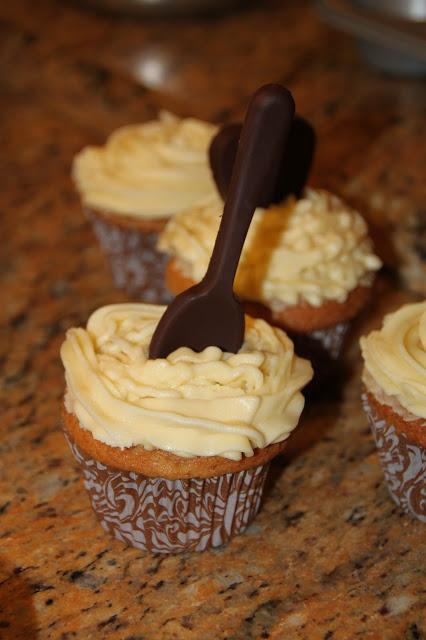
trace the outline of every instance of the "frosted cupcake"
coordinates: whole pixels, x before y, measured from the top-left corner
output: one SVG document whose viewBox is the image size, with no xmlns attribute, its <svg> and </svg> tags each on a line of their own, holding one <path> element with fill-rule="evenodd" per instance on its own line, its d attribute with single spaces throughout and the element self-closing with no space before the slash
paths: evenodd
<svg viewBox="0 0 426 640">
<path fill-rule="evenodd" d="M 86 147 L 75 157 L 73 165 L 73 177 L 86 212 L 93 225 L 94 230 L 109 260 L 116 286 L 148 302 L 160 302 L 168 299 L 164 287 L 164 271 L 167 257 L 156 250 L 157 236 L 171 216 L 192 205 L 209 194 L 216 192 L 208 161 L 208 149 L 212 138 L 216 131 L 216 126 L 191 118 L 181 119 L 167 112 L 160 112 L 158 120 L 142 124 L 125 126 L 114 132 L 103 147 Z"/>
<path fill-rule="evenodd" d="M 385 317 L 382 328 L 361 339 L 361 347 L 365 365 L 363 376 L 364 387 L 363 402 L 375 440 L 389 491 L 394 501 L 406 511 L 426 523 L 426 301 L 404 306 L 397 311 Z"/>
<path fill-rule="evenodd" d="M 199 354 L 184 346 L 163 359 L 149 360 L 147 353 L 152 336 L 165 307 L 137 304 L 121 304 L 100 308 L 90 318 L 86 328 L 70 329 L 61 350 L 67 385 L 64 407 L 64 430 L 74 455 L 81 466 L 93 508 L 103 527 L 119 539 L 140 549 L 163 553 L 174 553 L 187 550 L 203 550 L 221 545 L 244 530 L 257 513 L 270 460 L 284 449 L 286 439 L 297 424 L 304 405 L 301 390 L 313 376 L 310 364 L 294 354 L 292 341 L 282 332 L 259 319 L 246 318 L 245 341 L 237 354 L 223 352 L 217 347 L 209 347 Z"/>
<path fill-rule="evenodd" d="M 363 218 L 336 196 L 326 192 L 307 189 L 301 199 L 290 197 L 281 204 L 256 211 L 245 243 L 236 278 L 235 290 L 246 303 L 247 313 L 262 317 L 289 332 L 296 345 L 298 353 L 308 356 L 316 363 L 325 359 L 338 359 L 350 322 L 368 303 L 376 271 L 380 268 L 381 262 L 375 254 Z M 179 214 L 171 220 L 160 235 L 159 248 L 171 256 L 166 275 L 167 286 L 175 295 L 203 277 L 209 260 L 220 219 L 222 204 L 218 197 L 210 196 L 202 203 Z"/>
</svg>

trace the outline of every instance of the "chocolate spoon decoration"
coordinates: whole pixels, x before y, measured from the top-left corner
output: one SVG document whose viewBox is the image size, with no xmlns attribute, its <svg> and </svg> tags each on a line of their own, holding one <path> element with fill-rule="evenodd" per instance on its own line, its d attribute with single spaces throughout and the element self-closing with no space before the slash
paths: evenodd
<svg viewBox="0 0 426 640">
<path fill-rule="evenodd" d="M 158 325 L 151 341 L 149 358 L 166 358 L 173 351 L 183 346 L 198 352 L 209 346 L 217 346 L 228 352 L 237 352 L 243 343 L 244 333 L 244 313 L 242 304 L 234 295 L 233 284 L 244 242 L 265 181 L 276 168 L 289 133 L 294 113 L 294 101 L 289 91 L 280 85 L 270 84 L 262 87 L 255 93 L 249 105 L 244 121 L 231 180 L 218 233 L 206 274 L 202 281 L 180 294 L 167 308 Z"/>
<path fill-rule="evenodd" d="M 277 163 L 276 170 L 265 183 L 257 206 L 266 208 L 271 205 L 282 201 L 287 196 L 292 194 L 299 198 L 303 191 L 312 164 L 315 146 L 315 133 L 313 128 L 306 120 L 299 116 L 295 116 L 291 128 L 286 145 L 282 150 L 282 155 Z M 225 200 L 231 177 L 241 131 L 241 124 L 231 123 L 222 127 L 214 137 L 209 148 L 209 160 L 214 180 L 221 196 Z"/>
</svg>

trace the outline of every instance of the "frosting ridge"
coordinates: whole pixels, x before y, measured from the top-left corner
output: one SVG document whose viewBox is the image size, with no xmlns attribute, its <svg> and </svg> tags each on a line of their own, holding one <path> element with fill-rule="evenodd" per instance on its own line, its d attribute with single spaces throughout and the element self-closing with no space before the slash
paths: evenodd
<svg viewBox="0 0 426 640">
<path fill-rule="evenodd" d="M 296 305 L 303 300 L 314 306 L 319 306 L 326 300 L 345 301 L 349 293 L 359 285 L 371 285 L 374 272 L 381 267 L 381 262 L 374 252 L 364 219 L 337 197 L 327 192 L 307 189 L 303 198 L 297 200 L 292 196 L 280 204 L 266 209 L 257 209 L 247 236 L 237 274 L 235 285 L 237 293 L 246 300 L 261 301 L 274 308 Z M 219 225 L 223 204 L 216 195 L 211 195 L 197 205 L 182 212 L 169 221 L 159 238 L 158 248 L 176 258 L 179 267 L 185 275 L 196 281 L 200 281 L 205 274 Z"/>
<path fill-rule="evenodd" d="M 218 129 L 215 125 L 192 118 L 181 119 L 166 111 L 161 111 L 157 120 L 141 124 L 127 125 L 113 132 L 103 147 L 88 146 L 75 157 L 73 165 L 73 177 L 84 203 L 93 208 L 115 213 L 150 218 L 167 217 L 191 205 L 216 190 L 208 161 L 208 149 L 212 138 Z"/>
<path fill-rule="evenodd" d="M 120 304 L 99 308 L 90 318 L 86 328 L 70 329 L 60 350 L 65 368 L 67 385 L 66 407 L 79 418 L 81 426 L 91 431 L 93 437 L 111 446 L 126 447 L 141 445 L 148 450 L 161 449 L 183 456 L 207 456 L 218 455 L 239 461 L 243 455 L 252 456 L 253 449 L 284 440 L 297 425 L 305 401 L 300 391 L 312 377 L 311 363 L 294 355 L 292 342 L 282 330 L 270 327 L 265 321 L 246 318 L 245 342 L 237 354 L 222 352 L 218 347 L 209 347 L 199 354 L 185 347 L 176 350 L 165 359 L 148 360 L 148 349 L 153 332 L 165 308 L 142 304 Z"/>
<path fill-rule="evenodd" d="M 419 418 L 426 418 L 426 301 L 417 303 L 405 305 L 395 312 L 387 315 L 384 319 L 382 329 L 371 332 L 368 336 L 361 338 L 360 343 L 365 365 L 366 373 L 364 379 L 368 387 L 368 376 L 390 397 L 397 400 L 401 406 L 413 415 Z"/>
</svg>

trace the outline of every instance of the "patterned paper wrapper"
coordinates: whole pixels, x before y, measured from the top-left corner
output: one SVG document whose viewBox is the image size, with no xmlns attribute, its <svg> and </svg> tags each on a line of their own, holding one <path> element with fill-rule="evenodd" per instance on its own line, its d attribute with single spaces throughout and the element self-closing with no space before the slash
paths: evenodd
<svg viewBox="0 0 426 640">
<path fill-rule="evenodd" d="M 313 359 L 318 358 L 335 361 L 340 357 L 345 341 L 345 339 L 350 328 L 350 322 L 344 322 L 327 329 L 318 330 L 302 335 L 293 335 L 292 339 L 303 344 L 305 349 L 310 352 Z"/>
<path fill-rule="evenodd" d="M 210 478 L 173 480 L 147 477 L 139 473 L 115 469 L 90 458 L 64 433 L 73 454 L 82 469 L 85 487 L 89 494 L 92 507 L 100 521 L 102 527 L 116 538 L 136 548 L 154 553 L 170 554 L 188 551 L 202 551 L 223 545 L 232 537 L 244 531 L 259 510 L 269 463 L 252 469 Z"/>
<path fill-rule="evenodd" d="M 315 375 L 309 386 L 305 388 L 305 393 L 309 393 L 321 391 L 325 384 L 328 384 L 329 380 L 339 372 L 339 360 L 344 348 L 347 335 L 351 326 L 351 322 L 344 322 L 327 329 L 319 330 L 304 334 L 297 334 L 289 331 L 288 333 L 294 344 L 297 355 L 311 360 Z"/>
<path fill-rule="evenodd" d="M 365 392 L 362 397 L 363 405 L 371 427 L 378 451 L 380 462 L 383 469 L 389 493 L 398 506 L 408 513 L 426 524 L 426 450 L 409 440 L 406 435 L 378 415 L 370 403 L 367 395 Z"/>
<path fill-rule="evenodd" d="M 108 258 L 115 285 L 119 288 L 124 290 L 130 295 L 148 303 L 167 304 L 172 298 L 165 285 L 165 272 L 168 256 L 156 249 L 158 232 L 148 232 L 132 228 L 125 229 L 90 210 L 86 210 L 86 214 L 91 223 L 97 238 Z"/>
</svg>

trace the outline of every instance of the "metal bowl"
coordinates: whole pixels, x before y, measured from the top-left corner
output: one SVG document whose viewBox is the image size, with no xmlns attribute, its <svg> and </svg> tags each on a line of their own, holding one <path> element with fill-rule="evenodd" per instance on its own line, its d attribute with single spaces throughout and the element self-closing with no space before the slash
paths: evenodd
<svg viewBox="0 0 426 640">
<path fill-rule="evenodd" d="M 422 76 L 426 75 L 426 0 L 317 0 L 317 6 L 323 18 L 332 25 L 349 33 L 356 37 L 363 58 L 370 64 L 378 69 L 391 74 L 401 75 Z"/>
<path fill-rule="evenodd" d="M 353 0 L 354 4 L 366 9 L 384 14 L 385 15 L 397 17 L 408 20 L 418 21 L 422 21 L 426 20 L 426 0 Z"/>
</svg>

